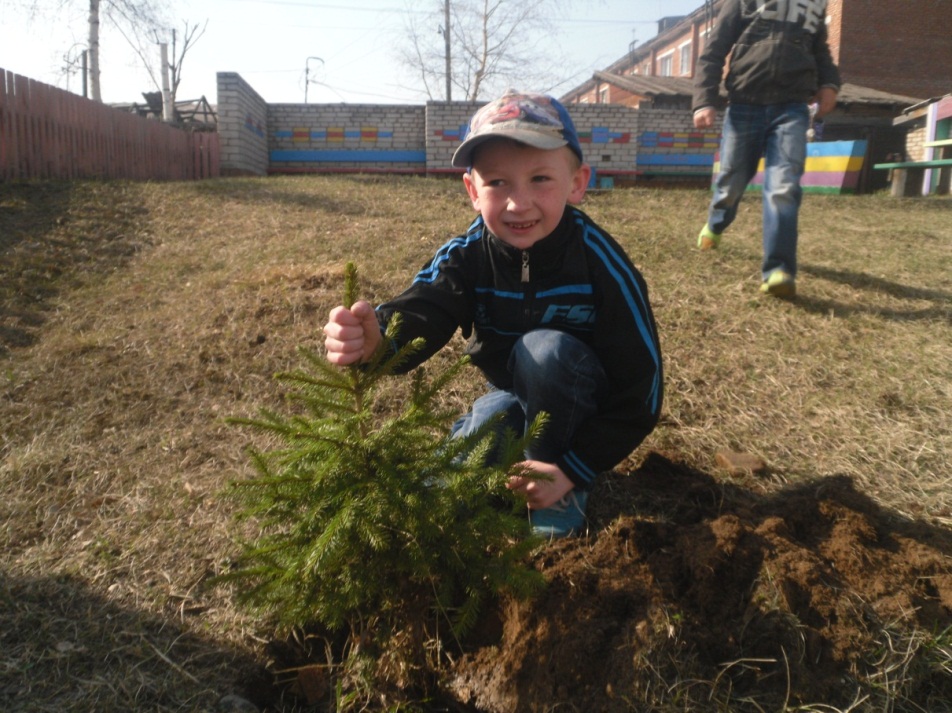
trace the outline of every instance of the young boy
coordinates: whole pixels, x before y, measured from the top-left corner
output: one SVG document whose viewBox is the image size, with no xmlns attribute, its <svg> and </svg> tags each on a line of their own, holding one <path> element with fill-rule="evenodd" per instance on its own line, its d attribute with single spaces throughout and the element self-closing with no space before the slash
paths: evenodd
<svg viewBox="0 0 952 713">
<path fill-rule="evenodd" d="M 453 166 L 467 169 L 462 180 L 478 217 L 465 233 L 442 246 L 404 293 L 374 310 L 366 301 L 334 308 L 324 329 L 328 360 L 340 366 L 368 361 L 382 343 L 382 331 L 394 313 L 402 314 L 401 342 L 423 336 L 426 347 L 404 366 L 408 372 L 442 348 L 459 328 L 469 341 L 467 353 L 489 382 L 490 388 L 454 426 L 453 436 L 467 435 L 501 412 L 504 424 L 520 434 L 541 410 L 549 416 L 540 438 L 526 451 L 525 467 L 544 478 L 511 477 L 508 488 L 525 495 L 534 531 L 559 538 L 584 529 L 586 500 L 597 475 L 622 461 L 655 427 L 662 404 L 662 360 L 645 282 L 618 244 L 575 205 L 582 200 L 591 174 L 569 115 L 559 102 L 548 96 L 510 93 L 482 107 L 472 118 L 466 138 L 453 155 Z"/>
</svg>

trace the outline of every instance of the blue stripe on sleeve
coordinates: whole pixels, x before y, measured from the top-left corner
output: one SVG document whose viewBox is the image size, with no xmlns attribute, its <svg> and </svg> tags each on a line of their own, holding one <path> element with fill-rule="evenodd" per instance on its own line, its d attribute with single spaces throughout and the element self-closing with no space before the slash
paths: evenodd
<svg viewBox="0 0 952 713">
<path fill-rule="evenodd" d="M 428 266 L 419 271 L 412 283 L 432 283 L 438 278 L 441 266 L 449 259 L 450 255 L 454 250 L 463 249 L 474 242 L 478 242 L 481 238 L 481 231 L 473 231 L 472 229 L 477 224 L 474 224 L 466 235 L 452 239 L 439 248 Z"/>
<path fill-rule="evenodd" d="M 614 247 L 606 240 L 602 234 L 588 226 L 584 226 L 583 240 L 603 262 L 618 284 L 621 293 L 633 316 L 642 339 L 646 346 L 656 367 L 655 379 L 652 386 L 650 403 L 652 412 L 656 414 L 659 406 L 660 386 L 659 372 L 660 360 L 657 340 L 646 318 L 648 312 L 645 298 L 636 279 L 628 266 L 626 260 L 620 257 Z"/>
<path fill-rule="evenodd" d="M 597 474 L 583 462 L 582 462 L 574 451 L 569 451 L 563 454 L 564 459 L 582 479 L 588 483 L 594 482 Z"/>
<path fill-rule="evenodd" d="M 536 298 L 547 298 L 551 296 L 555 296 L 569 294 L 593 294 L 593 287 L 589 284 L 580 284 L 578 285 L 568 285 L 540 292 L 536 294 Z"/>
</svg>

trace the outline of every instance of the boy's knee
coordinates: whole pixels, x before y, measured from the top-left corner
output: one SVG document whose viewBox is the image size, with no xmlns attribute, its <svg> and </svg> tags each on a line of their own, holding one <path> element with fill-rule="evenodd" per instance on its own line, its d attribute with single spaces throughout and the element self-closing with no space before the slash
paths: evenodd
<svg viewBox="0 0 952 713">
<path fill-rule="evenodd" d="M 550 329 L 538 329 L 529 332 L 519 338 L 514 346 L 509 366 L 514 369 L 522 365 L 542 366 L 564 357 L 565 353 L 577 350 L 576 344 L 583 346 L 581 342 L 574 337 L 566 333 Z"/>
<path fill-rule="evenodd" d="M 601 366 L 592 349 L 577 337 L 562 331 L 550 329 L 537 329 L 523 335 L 516 343 L 512 351 L 509 364 L 511 372 L 517 376 L 519 372 L 536 374 L 537 378 L 547 374 L 557 377 L 580 371 L 585 372 L 592 370 L 601 375 Z"/>
</svg>

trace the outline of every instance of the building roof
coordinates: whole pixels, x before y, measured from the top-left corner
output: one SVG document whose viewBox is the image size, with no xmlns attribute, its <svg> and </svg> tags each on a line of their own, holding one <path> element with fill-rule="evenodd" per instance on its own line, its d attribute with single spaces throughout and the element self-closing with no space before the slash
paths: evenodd
<svg viewBox="0 0 952 713">
<path fill-rule="evenodd" d="M 627 75 L 622 75 L 605 71 L 595 71 L 593 75 L 594 80 L 610 83 L 635 95 L 654 98 L 659 96 L 672 97 L 691 97 L 693 93 L 693 80 L 686 77 Z"/>
<path fill-rule="evenodd" d="M 874 105 L 909 106 L 919 103 L 922 99 L 882 91 L 849 83 L 843 83 L 836 101 L 840 104 L 859 104 Z"/>
<path fill-rule="evenodd" d="M 595 71 L 592 80 L 610 83 L 635 95 L 652 98 L 663 97 L 674 98 L 685 97 L 690 99 L 693 93 L 693 80 L 686 77 L 627 75 L 621 75 L 605 71 Z M 907 107 L 920 103 L 921 99 L 881 91 L 845 82 L 841 87 L 837 102 L 842 105 L 877 105 Z"/>
</svg>

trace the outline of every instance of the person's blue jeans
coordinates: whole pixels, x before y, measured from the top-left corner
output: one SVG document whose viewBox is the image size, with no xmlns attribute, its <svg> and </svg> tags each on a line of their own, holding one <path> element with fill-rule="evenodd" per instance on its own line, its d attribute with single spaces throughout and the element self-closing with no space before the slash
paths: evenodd
<svg viewBox="0 0 952 713">
<path fill-rule="evenodd" d="M 607 379 L 600 361 L 590 347 L 571 335 L 556 330 L 538 329 L 523 335 L 516 343 L 510 355 L 508 367 L 513 376 L 512 390 L 495 389 L 476 399 L 470 412 L 459 419 L 451 430 L 451 437 L 469 436 L 498 414 L 503 414 L 498 427 L 500 435 L 509 427 L 520 437 L 539 412 L 546 412 L 548 420 L 540 435 L 525 451 L 526 458 L 551 463 L 565 451 L 580 423 L 596 412 L 598 401 L 607 387 Z"/>
<path fill-rule="evenodd" d="M 708 225 L 714 233 L 720 234 L 734 221 L 741 198 L 757 171 L 759 160 L 764 157 L 763 212 L 763 254 L 762 273 L 765 280 L 774 270 L 781 269 L 795 277 L 797 270 L 798 214 L 802 198 L 801 179 L 804 171 L 806 155 L 806 133 L 809 127 L 809 110 L 805 103 L 762 105 L 729 104 L 724 118 L 720 151 L 720 170 L 715 179 L 714 190 L 708 217 Z"/>
</svg>

